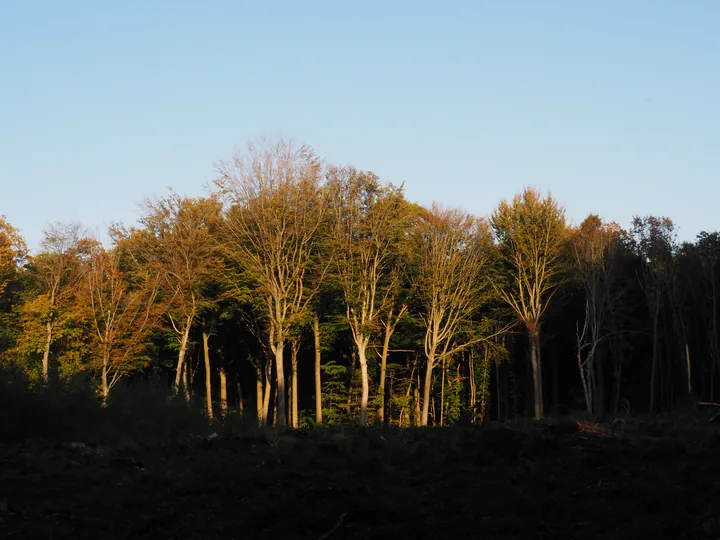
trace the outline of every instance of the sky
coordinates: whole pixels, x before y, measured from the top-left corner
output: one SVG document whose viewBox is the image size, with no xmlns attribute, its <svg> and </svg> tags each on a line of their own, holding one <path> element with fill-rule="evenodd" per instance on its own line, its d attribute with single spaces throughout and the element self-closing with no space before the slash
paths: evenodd
<svg viewBox="0 0 720 540">
<path fill-rule="evenodd" d="M 701 230 L 720 230 L 720 2 L 713 0 L 585 0 L 335 1 L 127 0 L 123 2 L 3 0 L 0 21 L 0 214 L 21 231 L 34 251 L 50 221 L 78 221 L 101 237 L 112 222 L 136 223 L 143 199 L 166 195 L 169 187 L 186 196 L 201 196 L 216 176 L 216 164 L 258 137 L 285 137 L 310 145 L 331 164 L 353 164 L 396 184 L 404 182 L 408 199 L 425 204 L 435 201 L 486 216 L 501 202 L 530 185 L 558 199 L 575 225 L 591 212 L 627 227 L 635 214 L 670 216 L 679 228 L 680 240 L 692 240 Z"/>
</svg>

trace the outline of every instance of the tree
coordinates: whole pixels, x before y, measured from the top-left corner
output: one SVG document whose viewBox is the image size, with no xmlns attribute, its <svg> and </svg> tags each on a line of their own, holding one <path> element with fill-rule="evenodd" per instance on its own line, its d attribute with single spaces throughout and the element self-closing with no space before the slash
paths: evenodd
<svg viewBox="0 0 720 540">
<path fill-rule="evenodd" d="M 221 204 L 216 197 L 200 198 L 185 198 L 172 192 L 168 197 L 145 203 L 145 213 L 140 220 L 145 229 L 131 229 L 128 233 L 124 233 L 128 246 L 147 267 L 147 273 L 159 276 L 163 300 L 167 311 L 167 316 L 178 339 L 179 348 L 173 389 L 177 395 L 183 375 L 191 330 L 198 316 L 212 301 L 206 294 L 206 289 L 215 276 L 220 266 L 217 243 L 214 236 L 220 220 Z M 185 385 L 185 396 L 189 401 L 189 388 Z"/>
<path fill-rule="evenodd" d="M 599 362 L 600 348 L 608 336 L 608 319 L 614 311 L 616 299 L 613 292 L 618 270 L 616 252 L 620 229 L 615 223 L 604 223 L 597 215 L 589 215 L 574 233 L 572 243 L 576 275 L 583 289 L 585 297 L 585 307 L 582 328 L 578 324 L 577 337 L 577 356 L 587 411 L 591 414 L 601 414 L 603 406 L 601 381 L 604 367 Z"/>
<path fill-rule="evenodd" d="M 634 241 L 636 252 L 640 258 L 642 270 L 639 280 L 647 299 L 652 325 L 652 361 L 650 381 L 649 408 L 651 412 L 655 411 L 658 391 L 660 362 L 660 332 L 663 308 L 672 282 L 672 272 L 673 256 L 677 247 L 675 227 L 670 218 L 651 216 L 642 217 L 634 216 L 630 233 Z"/>
<path fill-rule="evenodd" d="M 102 394 L 105 402 L 114 385 L 124 376 L 147 364 L 148 359 L 145 352 L 150 334 L 156 327 L 159 317 L 156 308 L 156 301 L 159 285 L 159 277 L 141 269 L 133 276 L 130 270 L 123 268 L 120 247 L 110 251 L 105 250 L 100 244 L 93 250 L 87 265 L 84 278 L 84 297 L 90 310 L 101 375 Z"/>
<path fill-rule="evenodd" d="M 401 189 L 392 185 L 382 186 L 374 173 L 358 171 L 351 167 L 332 169 L 329 186 L 332 194 L 331 211 L 333 254 L 337 279 L 343 292 L 346 306 L 346 316 L 357 352 L 361 371 L 362 390 L 359 422 L 362 427 L 366 424 L 369 393 L 369 381 L 367 351 L 369 346 L 378 338 L 381 318 L 390 313 L 394 305 L 394 291 L 397 275 L 393 270 L 399 247 L 404 241 L 410 222 L 409 206 L 405 202 Z"/>
<path fill-rule="evenodd" d="M 281 140 L 273 144 L 249 144 L 247 153 L 236 153 L 230 161 L 220 163 L 218 167 L 220 176 L 216 183 L 229 204 L 225 215 L 227 238 L 224 247 L 228 258 L 244 269 L 256 284 L 268 324 L 268 341 L 274 357 L 277 382 L 278 424 L 283 427 L 287 425 L 284 348 L 298 319 L 304 318 L 316 288 L 309 286 L 309 277 L 320 240 L 320 230 L 324 222 L 327 204 L 327 199 L 321 187 L 322 163 L 309 147 L 296 145 L 289 141 Z"/>
<path fill-rule="evenodd" d="M 544 198 L 536 190 L 526 189 L 523 193 L 516 196 L 511 204 L 504 200 L 492 215 L 491 222 L 499 247 L 500 255 L 505 267 L 504 272 L 498 276 L 495 285 L 498 292 L 505 302 L 511 307 L 528 331 L 534 386 L 534 400 L 535 418 L 540 419 L 544 416 L 543 401 L 541 349 L 541 324 L 547 307 L 560 282 L 561 254 L 567 235 L 564 210 L 550 195 Z"/>
<path fill-rule="evenodd" d="M 15 278 L 19 267 L 24 261 L 27 254 L 27 248 L 23 239 L 18 230 L 11 226 L 6 220 L 5 216 L 0 215 L 0 295 L 3 294 L 9 282 Z"/>
<path fill-rule="evenodd" d="M 458 341 L 459 336 L 466 330 L 472 316 L 482 304 L 483 279 L 491 253 L 491 238 L 487 222 L 457 210 L 449 210 L 434 206 L 423 214 L 416 232 L 416 252 L 418 260 L 418 267 L 415 285 L 423 307 L 422 318 L 425 326 L 424 339 L 424 350 L 427 360 L 422 409 L 421 425 L 427 425 L 432 384 L 433 369 L 437 362 L 443 363 L 457 353 L 481 339 Z"/>
<path fill-rule="evenodd" d="M 80 224 L 75 223 L 53 223 L 50 228 L 44 231 L 44 238 L 41 244 L 42 250 L 37 256 L 32 259 L 32 270 L 39 286 L 39 290 L 44 309 L 42 315 L 45 327 L 45 340 L 42 363 L 42 377 L 45 384 L 49 383 L 49 370 L 51 349 L 54 338 L 54 332 L 60 311 L 72 296 L 80 276 L 78 256 L 92 244 L 82 236 Z"/>
</svg>

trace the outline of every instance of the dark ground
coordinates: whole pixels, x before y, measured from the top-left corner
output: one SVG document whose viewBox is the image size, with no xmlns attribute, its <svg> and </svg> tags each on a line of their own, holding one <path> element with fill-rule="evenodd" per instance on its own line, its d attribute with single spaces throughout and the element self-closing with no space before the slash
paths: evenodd
<svg viewBox="0 0 720 540">
<path fill-rule="evenodd" d="M 145 538 L 150 539 L 260 539 L 549 538 L 674 538 L 720 538 L 720 434 L 713 425 L 702 422 L 682 430 L 658 423 L 638 427 L 567 423 L 552 426 L 533 424 L 471 428 L 345 431 L 325 429 L 294 433 L 248 432 L 218 428 L 218 437 L 210 441 L 188 435 L 165 442 L 120 441 L 111 446 L 34 438 L 0 446 L 0 538 L 85 539 Z"/>
</svg>

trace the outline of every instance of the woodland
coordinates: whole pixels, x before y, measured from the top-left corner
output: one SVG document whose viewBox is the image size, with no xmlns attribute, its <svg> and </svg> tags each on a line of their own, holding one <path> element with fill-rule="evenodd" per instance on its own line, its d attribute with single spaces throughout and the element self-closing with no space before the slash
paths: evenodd
<svg viewBox="0 0 720 540">
<path fill-rule="evenodd" d="M 715 430 L 720 390 L 720 232 L 701 232 L 693 242 L 679 242 L 676 226 L 668 216 L 634 216 L 628 229 L 592 214 L 576 225 L 569 223 L 562 203 L 529 187 L 501 204 L 487 217 L 437 203 L 424 207 L 407 200 L 403 185 L 384 182 L 370 171 L 329 164 L 310 147 L 278 140 L 253 142 L 217 165 L 213 186 L 206 196 L 191 198 L 172 192 L 145 202 L 138 224 L 113 224 L 103 244 L 77 223 L 49 223 L 40 250 L 30 255 L 20 232 L 0 216 L 0 406 L 5 411 L 0 433 L 0 525 L 20 537 L 99 537 L 170 538 L 334 538 L 447 537 L 484 531 L 488 537 L 636 537 L 664 527 L 671 538 L 716 537 L 720 527 L 710 492 L 718 487 L 711 478 L 720 437 Z M 606 521 L 603 501 L 613 497 L 623 509 Z"/>
</svg>

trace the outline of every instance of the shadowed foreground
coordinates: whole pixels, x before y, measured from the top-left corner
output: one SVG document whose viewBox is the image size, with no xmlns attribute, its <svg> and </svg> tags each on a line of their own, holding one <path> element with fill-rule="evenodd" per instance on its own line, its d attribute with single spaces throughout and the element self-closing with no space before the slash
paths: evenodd
<svg viewBox="0 0 720 540">
<path fill-rule="evenodd" d="M 709 426 L 670 436 L 660 430 L 615 431 L 588 425 L 569 424 L 556 426 L 488 427 L 478 429 L 376 430 L 349 433 L 326 429 L 284 434 L 269 431 L 240 435 L 222 432 L 210 441 L 201 437 L 143 444 L 127 442 L 109 446 L 32 440 L 0 447 L 0 538 L 296 538 L 300 539 L 461 538 L 717 538 L 720 534 L 720 436 Z"/>
</svg>

